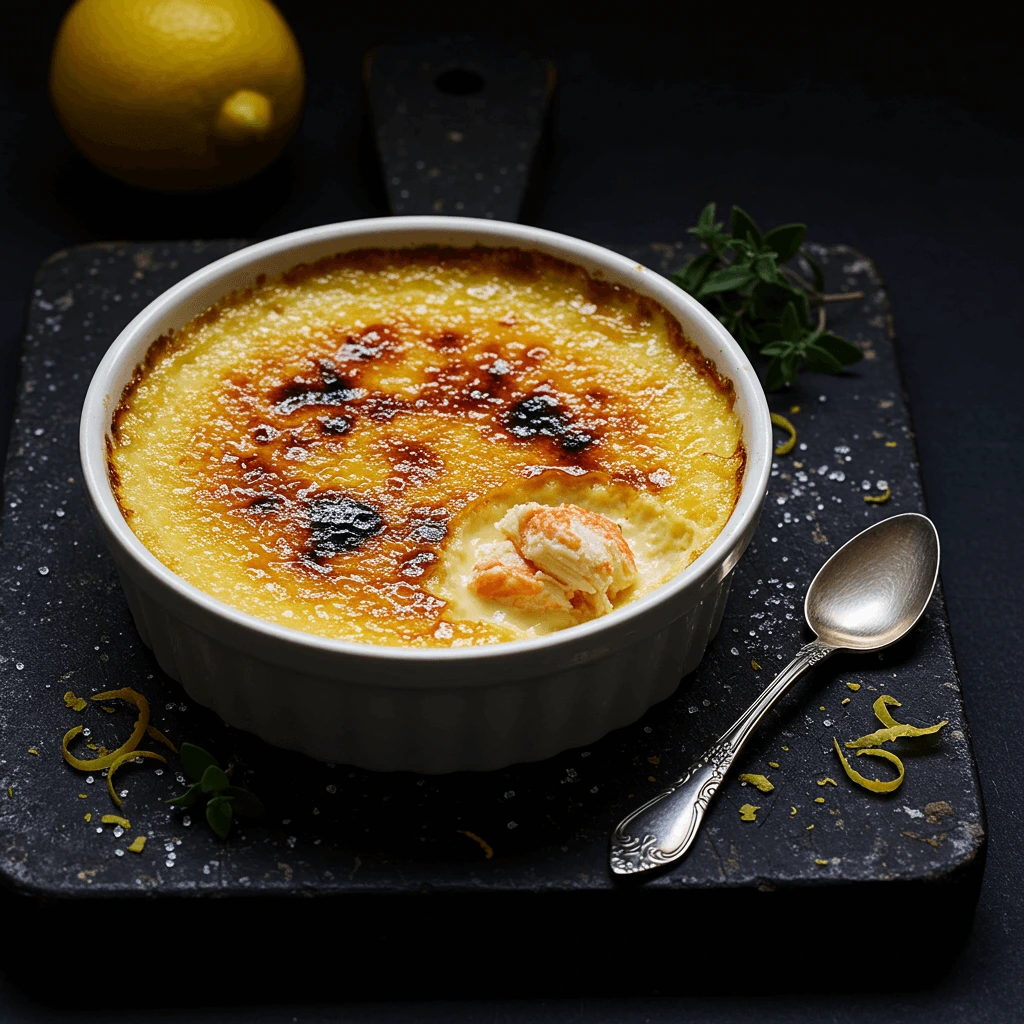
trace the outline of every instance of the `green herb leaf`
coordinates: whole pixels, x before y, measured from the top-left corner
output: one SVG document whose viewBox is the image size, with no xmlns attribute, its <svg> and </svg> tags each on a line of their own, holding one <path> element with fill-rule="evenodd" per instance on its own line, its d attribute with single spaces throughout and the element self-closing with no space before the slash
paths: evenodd
<svg viewBox="0 0 1024 1024">
<path fill-rule="evenodd" d="M 848 364 L 860 361 L 863 357 L 863 353 L 859 347 L 845 339 L 830 332 L 824 332 L 816 340 L 817 345 L 828 352 L 842 364 Z"/>
<path fill-rule="evenodd" d="M 708 252 L 692 259 L 689 263 L 672 275 L 672 280 L 681 288 L 691 294 L 696 294 L 710 271 L 713 267 L 717 259 L 714 253 Z"/>
<path fill-rule="evenodd" d="M 797 308 L 798 314 L 802 323 L 806 324 L 810 322 L 810 308 L 808 294 L 800 288 L 792 288 L 792 300 Z"/>
<path fill-rule="evenodd" d="M 807 346 L 805 350 L 806 361 L 809 368 L 815 371 L 835 374 L 842 372 L 843 367 L 841 362 L 825 349 L 820 347 L 815 343 Z"/>
<path fill-rule="evenodd" d="M 804 326 L 794 304 L 791 302 L 785 306 L 779 321 L 779 325 L 782 336 L 796 341 L 804 332 Z"/>
<path fill-rule="evenodd" d="M 756 329 L 748 319 L 738 319 L 734 333 L 737 339 L 746 351 L 763 351 L 762 344 L 763 340 Z"/>
<path fill-rule="evenodd" d="M 734 263 L 717 270 L 712 271 L 704 281 L 697 297 L 701 297 L 717 293 L 742 289 L 752 282 L 753 278 L 750 267 Z"/>
<path fill-rule="evenodd" d="M 766 252 L 756 257 L 752 262 L 752 268 L 757 277 L 764 283 L 772 284 L 778 281 L 780 274 L 776 262 L 776 257 L 774 253 Z"/>
<path fill-rule="evenodd" d="M 722 230 L 723 224 L 714 220 L 716 204 L 712 202 L 705 206 L 701 213 L 696 226 L 688 229 L 688 233 L 695 235 L 708 249 L 712 255 L 718 257 L 725 249 L 730 239 Z"/>
<path fill-rule="evenodd" d="M 730 249 L 736 254 L 739 259 L 745 259 L 749 260 L 760 253 L 760 247 L 744 238 L 729 237 L 727 240 L 726 248 Z"/>
<path fill-rule="evenodd" d="M 752 301 L 751 310 L 754 316 L 759 319 L 770 320 L 777 320 L 780 316 L 787 303 L 794 300 L 794 289 L 786 283 L 771 283 L 759 281 L 755 286 L 751 294 Z"/>
<path fill-rule="evenodd" d="M 207 765 L 199 785 L 204 793 L 219 793 L 231 784 L 227 776 L 221 768 L 215 764 Z"/>
<path fill-rule="evenodd" d="M 787 382 L 783 375 L 781 360 L 777 358 L 771 360 L 765 372 L 764 381 L 764 386 L 766 391 L 774 391 L 779 390 L 785 386 Z"/>
<path fill-rule="evenodd" d="M 721 230 L 722 224 L 720 223 L 716 224 L 714 220 L 717 206 L 716 202 L 709 202 L 702 210 L 698 220 L 698 224 L 696 228 L 691 228 L 690 232 L 704 231 Z"/>
<path fill-rule="evenodd" d="M 797 254 L 806 234 L 806 225 L 797 223 L 781 225 L 773 229 L 764 237 L 763 244 L 765 249 L 776 251 L 780 263 L 786 263 Z"/>
<path fill-rule="evenodd" d="M 234 786 L 226 786 L 219 795 L 232 798 L 235 812 L 243 817 L 258 817 L 263 815 L 265 811 L 263 804 L 251 791 L 244 787 Z"/>
<path fill-rule="evenodd" d="M 195 782 L 199 781 L 208 766 L 213 765 L 219 767 L 219 761 L 202 748 L 187 742 L 181 744 L 179 753 L 183 768 L 187 776 Z"/>
<path fill-rule="evenodd" d="M 825 283 L 824 272 L 819 262 L 809 255 L 805 248 L 801 253 L 803 257 L 811 268 L 814 288 L 817 292 L 822 293 L 825 291 Z"/>
<path fill-rule="evenodd" d="M 762 243 L 762 237 L 753 219 L 739 207 L 734 205 L 732 208 L 731 233 L 735 238 L 746 240 L 760 247 Z"/>
<path fill-rule="evenodd" d="M 800 222 L 781 225 L 762 236 L 754 220 L 741 207 L 732 207 L 730 234 L 715 220 L 716 206 L 710 202 L 701 212 L 697 225 L 689 230 L 707 250 L 674 273 L 673 280 L 710 310 L 748 353 L 764 356 L 768 361 L 763 377 L 766 390 L 774 390 L 790 384 L 804 366 L 822 372 L 842 372 L 842 367 L 863 357 L 858 347 L 825 328 L 824 306 L 835 299 L 826 295 L 823 268 L 801 247 L 807 230 Z M 784 266 L 800 252 L 806 263 L 798 274 Z M 813 276 L 813 287 L 802 277 L 808 266 Z"/>
<path fill-rule="evenodd" d="M 200 788 L 199 783 L 194 783 L 182 794 L 176 797 L 163 800 L 164 805 L 169 806 L 178 806 L 187 808 L 192 806 L 200 796 Z"/>
<path fill-rule="evenodd" d="M 226 839 L 229 833 L 233 818 L 232 801 L 230 797 L 220 795 L 209 798 L 206 808 L 206 819 L 212 830 L 222 839 Z"/>
<path fill-rule="evenodd" d="M 782 357 L 780 361 L 780 367 L 783 378 L 787 385 L 792 383 L 795 379 L 803 362 L 803 358 L 800 353 L 795 351 Z"/>
</svg>

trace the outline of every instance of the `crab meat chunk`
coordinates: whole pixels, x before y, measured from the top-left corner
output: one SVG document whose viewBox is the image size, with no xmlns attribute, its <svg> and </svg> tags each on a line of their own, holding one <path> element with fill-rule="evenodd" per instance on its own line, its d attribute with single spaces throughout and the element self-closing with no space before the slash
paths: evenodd
<svg viewBox="0 0 1024 1024">
<path fill-rule="evenodd" d="M 469 588 L 479 595 L 523 610 L 550 611 L 575 611 L 584 615 L 600 615 L 612 610 L 615 597 L 636 583 L 638 576 L 634 557 L 617 524 L 608 517 L 573 504 L 555 506 L 527 503 L 513 506 L 495 525 L 506 539 L 486 545 L 472 571 Z"/>
</svg>

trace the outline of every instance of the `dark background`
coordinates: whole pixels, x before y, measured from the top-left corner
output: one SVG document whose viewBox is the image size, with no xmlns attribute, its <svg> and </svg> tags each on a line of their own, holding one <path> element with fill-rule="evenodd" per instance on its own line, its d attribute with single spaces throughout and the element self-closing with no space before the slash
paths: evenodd
<svg viewBox="0 0 1024 1024">
<path fill-rule="evenodd" d="M 212 1009 L 195 972 L 185 987 L 170 980 L 193 957 L 161 942 L 158 914 L 129 924 L 154 930 L 141 954 L 117 937 L 125 921 L 105 919 L 100 907 L 84 913 L 92 939 L 76 952 L 56 930 L 38 939 L 38 958 L 53 965 L 46 986 L 11 966 L 5 951 L 20 940 L 0 923 L 0 1021 L 51 1020 L 73 1012 L 51 1008 L 58 991 L 82 992 L 76 1021 L 128 1011 L 157 1020 L 361 1020 L 855 1021 L 872 1014 L 891 1022 L 925 1020 L 1010 1021 L 1024 1015 L 1024 872 L 1021 867 L 1024 705 L 1019 697 L 1024 487 L 1019 443 L 1022 416 L 1021 193 L 1024 166 L 1017 47 L 1007 28 L 984 19 L 944 29 L 897 26 L 869 13 L 776 8 L 760 17 L 721 4 L 702 12 L 676 10 L 670 20 L 630 3 L 614 17 L 593 9 L 517 4 L 502 25 L 481 6 L 281 3 L 305 53 L 309 87 L 303 126 L 280 161 L 249 183 L 210 197 L 153 196 L 106 180 L 75 153 L 55 122 L 44 90 L 49 47 L 65 3 L 5 5 L 0 42 L 0 450 L 6 448 L 25 302 L 36 265 L 54 249 L 96 240 L 266 236 L 315 224 L 386 212 L 360 161 L 361 107 L 360 56 L 369 46 L 402 33 L 472 32 L 516 36 L 557 63 L 551 172 L 530 219 L 543 226 L 609 244 L 680 239 L 706 200 L 743 204 L 762 224 L 806 220 L 811 240 L 857 246 L 876 260 L 887 279 L 922 462 L 927 499 L 943 540 L 943 578 L 987 807 L 990 847 L 976 919 L 952 965 L 927 979 L 903 968 L 903 951 L 915 943 L 915 921 L 888 919 L 884 906 L 864 907 L 872 933 L 832 919 L 823 896 L 820 933 L 794 951 L 792 971 L 759 976 L 755 951 L 771 934 L 749 935 L 738 920 L 735 944 L 722 950 L 722 975 L 688 977 L 684 961 L 668 989 L 693 996 L 665 995 L 664 979 L 639 976 L 612 999 L 582 965 L 567 960 L 565 982 L 544 998 L 520 999 L 521 981 L 512 974 L 486 998 L 461 999 L 457 984 L 425 1001 L 421 990 L 402 984 L 402 941 L 383 951 L 379 1001 L 345 1002 L 342 965 L 337 1003 L 309 1002 L 299 978 L 285 1001 L 264 1005 L 257 978 L 240 985 L 201 971 L 220 993 Z M 118 973 L 151 969 L 155 987 L 147 1005 L 117 1006 Z M 657 921 L 665 942 L 697 922 Z M 277 941 L 271 906 L 264 917 L 268 941 Z M 117 950 L 110 973 L 103 967 L 107 943 Z"/>
</svg>

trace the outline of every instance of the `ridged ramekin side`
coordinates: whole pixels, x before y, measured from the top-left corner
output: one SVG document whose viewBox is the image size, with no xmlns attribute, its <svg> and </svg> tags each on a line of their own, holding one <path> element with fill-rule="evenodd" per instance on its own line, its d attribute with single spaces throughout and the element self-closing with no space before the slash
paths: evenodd
<svg viewBox="0 0 1024 1024">
<path fill-rule="evenodd" d="M 285 669 L 227 643 L 190 624 L 161 604 L 155 594 L 122 571 L 122 584 L 141 637 L 151 647 L 162 670 L 182 684 L 191 698 L 220 715 L 228 724 L 253 733 L 274 744 L 322 759 L 377 770 L 405 770 L 429 773 L 496 769 L 518 762 L 540 760 L 569 748 L 585 745 L 639 718 L 650 706 L 672 695 L 682 678 L 696 667 L 720 624 L 728 592 L 729 578 L 669 625 L 586 664 L 491 685 L 421 688 L 361 683 L 357 668 L 329 676 Z"/>
</svg>

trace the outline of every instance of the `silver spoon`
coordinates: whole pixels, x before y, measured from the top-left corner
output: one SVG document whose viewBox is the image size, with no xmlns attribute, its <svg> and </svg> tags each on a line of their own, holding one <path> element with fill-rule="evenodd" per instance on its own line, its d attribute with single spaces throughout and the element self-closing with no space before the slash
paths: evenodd
<svg viewBox="0 0 1024 1024">
<path fill-rule="evenodd" d="M 829 558 L 812 581 L 805 598 L 805 619 L 817 638 L 803 647 L 742 716 L 705 752 L 681 779 L 625 818 L 612 834 L 610 864 L 615 875 L 630 875 L 662 867 L 683 857 L 692 844 L 710 802 L 745 743 L 768 711 L 807 669 L 841 649 L 865 652 L 883 649 L 903 637 L 920 620 L 935 587 L 939 564 L 939 541 L 933 522 L 922 514 L 906 513 L 883 520 L 855 536 Z"/>
</svg>

